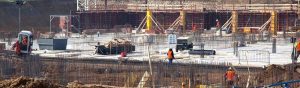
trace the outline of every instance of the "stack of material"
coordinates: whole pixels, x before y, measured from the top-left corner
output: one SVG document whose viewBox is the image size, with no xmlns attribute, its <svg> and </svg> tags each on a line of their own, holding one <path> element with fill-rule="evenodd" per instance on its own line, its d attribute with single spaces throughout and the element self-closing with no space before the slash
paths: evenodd
<svg viewBox="0 0 300 88">
<path fill-rule="evenodd" d="M 112 41 L 108 42 L 105 46 L 105 47 L 111 49 L 109 50 L 115 51 L 116 49 L 116 52 L 120 52 L 118 54 L 123 51 L 129 52 L 134 51 L 134 47 L 129 40 L 123 39 L 113 39 Z"/>
<path fill-rule="evenodd" d="M 107 55 L 108 54 L 119 54 L 124 51 L 128 53 L 129 52 L 135 51 L 135 46 L 132 44 L 131 43 L 129 40 L 123 39 L 112 39 L 114 40 L 110 41 L 104 45 L 99 45 L 95 47 L 97 47 L 96 52 L 99 54 Z"/>
<path fill-rule="evenodd" d="M 132 45 L 129 40 L 123 39 L 115 39 L 109 42 L 105 45 L 107 48 L 114 47 L 120 47 L 131 46 Z"/>
</svg>

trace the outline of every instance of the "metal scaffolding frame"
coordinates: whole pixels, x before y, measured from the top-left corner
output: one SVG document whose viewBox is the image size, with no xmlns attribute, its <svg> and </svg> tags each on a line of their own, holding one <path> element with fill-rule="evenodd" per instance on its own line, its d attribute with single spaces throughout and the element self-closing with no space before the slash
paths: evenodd
<svg viewBox="0 0 300 88">
<path fill-rule="evenodd" d="M 157 1 L 149 2 L 146 4 L 142 2 L 144 1 L 130 1 L 100 0 L 77 0 L 77 11 L 81 12 L 98 11 L 118 11 L 139 12 L 145 12 L 147 8 L 155 12 L 160 12 L 179 11 L 184 10 L 188 12 L 193 12 L 214 11 L 234 11 L 232 10 L 240 11 L 261 12 L 270 11 L 274 10 L 278 12 L 283 11 L 287 11 L 298 12 L 299 6 L 298 4 L 218 4 L 210 2 L 192 1 L 187 1 L 183 2 L 175 1 L 171 4 L 167 1 Z"/>
</svg>

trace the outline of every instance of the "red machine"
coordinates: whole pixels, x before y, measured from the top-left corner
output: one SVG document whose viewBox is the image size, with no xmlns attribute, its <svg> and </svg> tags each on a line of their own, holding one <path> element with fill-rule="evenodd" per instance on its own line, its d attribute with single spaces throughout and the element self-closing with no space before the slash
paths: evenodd
<svg viewBox="0 0 300 88">
<path fill-rule="evenodd" d="M 15 51 L 17 55 L 30 54 L 32 49 L 31 49 L 33 42 L 33 36 L 31 32 L 29 31 L 21 31 L 18 35 L 18 39 L 13 45 L 12 49 L 15 50 Z"/>
</svg>

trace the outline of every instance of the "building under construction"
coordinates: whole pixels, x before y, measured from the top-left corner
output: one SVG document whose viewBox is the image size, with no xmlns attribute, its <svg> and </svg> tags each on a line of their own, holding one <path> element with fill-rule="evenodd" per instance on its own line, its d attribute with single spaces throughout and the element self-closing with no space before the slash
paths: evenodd
<svg viewBox="0 0 300 88">
<path fill-rule="evenodd" d="M 247 28 L 254 29 L 261 29 L 262 26 L 268 22 L 275 26 L 271 26 L 265 27 L 267 29 L 277 30 L 280 31 L 292 29 L 297 21 L 295 18 L 297 18 L 298 4 L 294 4 L 290 2 L 286 4 L 255 4 L 259 1 L 251 0 L 249 2 L 243 1 L 239 2 L 243 4 L 225 2 L 224 0 L 218 1 L 209 1 L 205 2 L 193 0 L 157 0 L 153 1 L 149 0 L 134 1 L 128 0 L 124 0 L 120 1 L 116 0 L 77 0 L 77 10 L 76 14 L 80 15 L 81 24 L 81 28 L 86 29 L 112 29 L 119 25 L 129 25 L 132 27 L 138 28 L 143 19 L 146 15 L 147 11 L 151 11 L 153 16 L 163 29 L 166 29 L 170 27 L 174 21 L 176 21 L 179 16 L 183 15 L 184 17 L 182 24 L 184 24 L 184 30 L 198 30 L 209 29 L 217 25 L 216 19 L 220 22 L 220 26 L 224 24 L 229 20 L 236 20 L 232 27 L 232 28 L 236 27 L 236 29 L 243 29 Z M 234 14 L 236 18 L 231 18 Z M 273 18 L 271 18 L 272 12 L 273 14 Z M 268 21 L 272 19 L 274 21 Z"/>
<path fill-rule="evenodd" d="M 133 87 L 142 88 L 148 87 L 153 88 L 231 88 L 231 86 L 242 88 L 280 87 L 284 86 L 294 88 L 300 87 L 300 60 L 295 60 L 296 54 L 294 45 L 296 40 L 295 35 L 300 27 L 299 19 L 300 5 L 297 1 L 291 0 L 74 0 L 70 0 L 73 4 L 77 6 L 76 11 L 72 11 L 67 15 L 50 15 L 50 26 L 44 26 L 51 29 L 49 33 L 41 33 L 37 32 L 33 39 L 32 50 L 28 48 L 29 53 L 24 56 L 16 56 L 17 48 L 13 51 L 8 49 L 21 41 L 19 37 L 15 37 L 18 33 L 5 31 L 0 33 L 0 88 L 16 88 L 20 87 L 33 88 L 59 88 L 63 87 L 72 88 L 92 88 L 96 87 L 105 88 L 129 88 Z M 227 72 L 233 69 L 235 72 L 233 86 L 227 79 Z M 183 48 L 172 52 L 174 61 L 168 59 L 169 50 L 174 49 Z M 62 46 L 66 44 L 63 50 L 48 49 L 56 46 Z M 54 43 L 55 39 L 62 39 L 68 43 Z M 43 39 L 50 39 L 51 43 L 45 42 L 38 42 Z M 222 36 L 217 33 L 223 34 L 223 31 L 229 32 Z M 291 35 L 281 37 L 281 33 Z M 66 11 L 56 8 L 60 12 L 66 12 Z M 75 31 L 80 33 L 71 33 L 69 30 Z M 123 29 L 130 29 L 125 33 Z M 51 11 L 44 10 L 47 14 Z M 67 4 L 61 2 L 62 6 Z M 270 34 L 273 35 L 272 42 Z M 15 43 L 14 39 L 20 41 Z M 266 32 L 270 36 L 265 36 Z M 292 41 L 288 39 L 290 36 Z"/>
</svg>

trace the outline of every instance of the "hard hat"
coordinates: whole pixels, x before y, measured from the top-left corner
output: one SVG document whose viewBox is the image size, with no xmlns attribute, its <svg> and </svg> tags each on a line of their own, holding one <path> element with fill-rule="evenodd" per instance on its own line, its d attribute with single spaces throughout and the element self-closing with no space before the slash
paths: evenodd
<svg viewBox="0 0 300 88">
<path fill-rule="evenodd" d="M 232 70 L 232 67 L 227 68 L 230 70 Z"/>
</svg>

